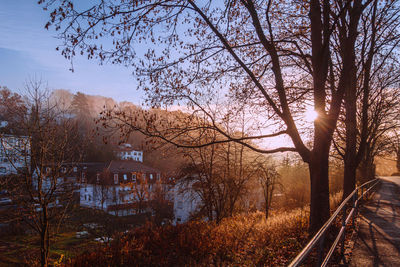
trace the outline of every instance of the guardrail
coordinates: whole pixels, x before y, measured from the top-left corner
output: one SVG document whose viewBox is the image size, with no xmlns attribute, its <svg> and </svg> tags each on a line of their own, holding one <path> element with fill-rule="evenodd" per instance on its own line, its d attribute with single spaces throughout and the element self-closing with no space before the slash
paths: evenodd
<svg viewBox="0 0 400 267">
<path fill-rule="evenodd" d="M 307 257 L 316 245 L 319 245 L 318 249 L 317 264 L 316 266 L 327 266 L 330 259 L 339 242 L 341 242 L 341 255 L 344 262 L 344 246 L 346 226 L 349 222 L 351 218 L 354 226 L 354 220 L 357 213 L 359 203 L 369 191 L 379 183 L 379 179 L 374 179 L 356 188 L 341 204 L 329 219 L 314 236 L 304 248 L 297 256 L 289 265 L 289 267 L 295 267 L 300 265 Z M 340 230 L 336 238 L 325 257 L 323 259 L 324 250 L 324 246 L 325 236 L 329 228 L 338 216 L 340 212 L 343 212 L 343 216 L 342 225 Z M 352 207 L 347 217 L 346 216 L 347 203 L 352 202 Z M 361 193 L 360 198 L 358 195 L 360 191 Z"/>
</svg>

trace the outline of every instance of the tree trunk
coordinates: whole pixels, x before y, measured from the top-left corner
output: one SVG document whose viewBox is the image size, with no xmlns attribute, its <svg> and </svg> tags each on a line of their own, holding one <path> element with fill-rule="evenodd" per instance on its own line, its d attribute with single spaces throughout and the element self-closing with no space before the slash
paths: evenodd
<svg viewBox="0 0 400 267">
<path fill-rule="evenodd" d="M 266 195 L 267 195 L 266 199 L 266 203 L 265 214 L 266 219 L 268 219 L 269 215 L 269 211 L 271 206 L 273 190 L 273 188 L 268 188 L 268 184 L 267 186 L 268 190 Z"/>
<path fill-rule="evenodd" d="M 363 183 L 364 183 L 374 178 L 375 176 L 375 168 L 374 161 L 373 157 L 369 156 L 369 154 L 367 154 L 360 166 L 360 175 L 361 173 L 360 182 Z"/>
<path fill-rule="evenodd" d="M 344 169 L 343 192 L 343 200 L 355 189 L 356 179 L 356 171 L 359 164 L 359 161 L 357 157 L 357 134 L 358 130 L 357 123 L 357 86 L 356 82 L 357 78 L 355 69 L 355 55 L 353 50 L 351 53 L 348 53 L 347 57 L 350 58 L 348 63 L 352 66 L 349 71 L 351 74 L 351 78 L 346 83 L 345 99 L 344 104 L 346 112 L 345 123 L 346 141 L 345 139 L 346 144 L 344 160 Z"/>
<path fill-rule="evenodd" d="M 355 189 L 356 181 L 356 171 L 359 164 L 357 157 L 357 111 L 356 104 L 357 100 L 356 93 L 356 86 L 354 82 L 350 82 L 350 86 L 346 91 L 345 97 L 346 119 L 345 118 L 346 136 L 346 146 L 344 158 L 344 171 L 343 190 L 343 194 L 342 198 L 343 200 Z M 357 78 L 353 77 L 354 81 Z"/>
<path fill-rule="evenodd" d="M 313 153 L 313 157 L 309 164 L 310 179 L 311 185 L 310 220 L 309 233 L 311 235 L 317 232 L 330 217 L 329 190 L 329 155 L 326 151 L 322 153 Z"/>
<path fill-rule="evenodd" d="M 43 222 L 41 231 L 40 236 L 41 240 L 40 244 L 41 258 L 41 266 L 43 267 L 47 267 L 48 265 L 49 244 L 49 231 L 48 226 L 47 209 L 45 208 L 43 208 Z"/>
<path fill-rule="evenodd" d="M 357 165 L 350 162 L 346 162 L 346 160 L 345 159 L 344 170 L 343 190 L 343 196 L 342 198 L 343 200 L 355 190 L 356 180 L 356 175 Z"/>
<path fill-rule="evenodd" d="M 398 172 L 400 172 L 400 144 L 397 150 L 397 168 Z"/>
</svg>

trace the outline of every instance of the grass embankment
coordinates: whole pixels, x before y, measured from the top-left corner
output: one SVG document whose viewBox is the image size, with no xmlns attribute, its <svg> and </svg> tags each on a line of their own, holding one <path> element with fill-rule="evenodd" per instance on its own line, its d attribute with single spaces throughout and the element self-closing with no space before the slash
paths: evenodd
<svg viewBox="0 0 400 267">
<path fill-rule="evenodd" d="M 257 265 L 286 265 L 296 254 L 307 241 L 308 216 L 304 210 L 299 209 L 294 211 L 277 214 L 266 220 L 263 213 L 257 212 L 246 215 L 240 215 L 223 220 L 219 225 L 207 222 L 192 222 L 176 226 L 169 226 L 159 227 L 149 224 L 116 239 L 110 246 L 100 247 L 90 253 L 85 253 L 68 262 L 68 266 L 134 266 L 141 265 L 149 266 L 236 265 L 252 266 Z"/>
</svg>

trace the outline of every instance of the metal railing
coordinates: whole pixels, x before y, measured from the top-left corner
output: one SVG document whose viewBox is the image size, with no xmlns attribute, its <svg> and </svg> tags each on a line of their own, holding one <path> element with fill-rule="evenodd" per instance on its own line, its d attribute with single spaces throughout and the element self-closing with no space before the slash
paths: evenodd
<svg viewBox="0 0 400 267">
<path fill-rule="evenodd" d="M 355 189 L 340 205 L 329 219 L 314 236 L 304 248 L 297 256 L 289 265 L 289 267 L 293 267 L 298 266 L 304 261 L 316 245 L 319 245 L 316 266 L 327 266 L 328 263 L 333 253 L 340 241 L 341 241 L 341 252 L 342 260 L 345 261 L 344 256 L 344 252 L 345 234 L 346 226 L 351 218 L 354 226 L 354 221 L 357 211 L 359 203 L 369 191 L 379 183 L 379 179 L 375 179 L 370 181 L 363 184 Z M 342 225 L 339 232 L 337 236 L 325 257 L 323 259 L 324 250 L 324 246 L 325 236 L 330 227 L 337 217 L 343 210 L 343 214 Z M 352 207 L 349 213 L 346 218 L 346 213 L 347 205 L 351 200 Z M 360 191 L 361 195 L 358 196 Z"/>
</svg>

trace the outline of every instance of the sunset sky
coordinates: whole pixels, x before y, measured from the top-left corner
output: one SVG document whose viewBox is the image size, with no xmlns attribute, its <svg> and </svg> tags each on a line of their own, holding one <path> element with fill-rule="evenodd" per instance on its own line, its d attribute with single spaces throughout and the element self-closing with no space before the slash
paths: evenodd
<svg viewBox="0 0 400 267">
<path fill-rule="evenodd" d="M 142 94 L 136 90 L 135 78 L 131 74 L 129 69 L 121 66 L 109 65 L 99 66 L 98 62 L 94 60 L 90 61 L 82 57 L 74 58 L 74 74 L 69 69 L 71 64 L 54 48 L 62 42 L 55 38 L 56 31 L 43 29 L 49 17 L 35 1 L 23 0 L 0 0 L 0 85 L 9 87 L 10 89 L 19 91 L 24 85 L 25 81 L 31 77 L 37 77 L 48 83 L 49 89 L 67 89 L 74 93 L 80 91 L 89 94 L 111 97 L 118 101 L 130 101 L 137 104 L 141 102 Z"/>
</svg>

